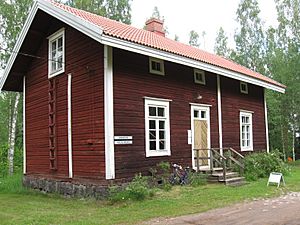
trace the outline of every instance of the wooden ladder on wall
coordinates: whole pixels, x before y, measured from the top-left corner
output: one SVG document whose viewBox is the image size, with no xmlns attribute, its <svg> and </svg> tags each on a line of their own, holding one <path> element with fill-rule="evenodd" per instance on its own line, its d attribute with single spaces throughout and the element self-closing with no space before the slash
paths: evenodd
<svg viewBox="0 0 300 225">
<path fill-rule="evenodd" d="M 56 125 L 56 80 L 57 79 L 53 78 L 49 80 L 48 91 L 49 97 L 48 101 L 49 107 L 49 154 L 50 166 L 50 170 L 57 170 L 57 144 Z"/>
</svg>

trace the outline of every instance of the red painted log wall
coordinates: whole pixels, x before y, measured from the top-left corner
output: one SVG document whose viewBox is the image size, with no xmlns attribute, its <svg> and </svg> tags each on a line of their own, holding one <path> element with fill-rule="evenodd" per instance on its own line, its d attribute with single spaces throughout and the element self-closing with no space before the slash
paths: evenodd
<svg viewBox="0 0 300 225">
<path fill-rule="evenodd" d="M 27 174 L 40 174 L 51 175 L 59 177 L 68 177 L 69 165 L 68 157 L 67 108 L 67 74 L 72 73 L 72 118 L 73 170 L 74 178 L 98 178 L 103 179 L 105 175 L 104 150 L 104 142 L 103 123 L 104 119 L 103 108 L 103 96 L 104 92 L 103 87 L 103 46 L 77 31 L 61 23 L 55 22 L 49 30 L 47 36 L 50 35 L 62 27 L 65 27 L 66 59 L 65 73 L 61 74 L 53 79 L 57 79 L 56 95 L 57 97 L 56 103 L 57 151 L 57 171 L 52 171 L 49 169 L 48 116 L 48 64 L 47 60 L 48 50 L 48 42 L 45 36 L 37 55 L 45 56 L 45 59 L 34 59 L 26 77 L 26 128 Z"/>
</svg>

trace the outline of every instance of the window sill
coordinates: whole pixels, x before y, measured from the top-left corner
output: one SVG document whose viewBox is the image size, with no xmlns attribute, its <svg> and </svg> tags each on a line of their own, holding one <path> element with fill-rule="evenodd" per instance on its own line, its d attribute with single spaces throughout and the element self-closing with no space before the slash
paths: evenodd
<svg viewBox="0 0 300 225">
<path fill-rule="evenodd" d="M 61 74 L 65 72 L 65 71 L 66 70 L 62 69 L 55 72 L 51 73 L 48 74 L 48 79 L 52 78 Z"/>
<path fill-rule="evenodd" d="M 243 152 L 248 151 L 253 151 L 253 148 L 241 148 L 242 153 Z"/>
<path fill-rule="evenodd" d="M 150 151 L 146 151 L 146 157 L 154 157 L 165 156 L 169 156 L 171 155 L 170 150 L 159 151 L 155 150 L 156 151 L 152 151 L 148 150 Z"/>
</svg>

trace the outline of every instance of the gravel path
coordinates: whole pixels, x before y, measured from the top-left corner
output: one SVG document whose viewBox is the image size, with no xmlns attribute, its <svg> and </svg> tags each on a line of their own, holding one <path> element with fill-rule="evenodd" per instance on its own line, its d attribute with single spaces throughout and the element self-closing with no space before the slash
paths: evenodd
<svg viewBox="0 0 300 225">
<path fill-rule="evenodd" d="M 276 198 L 256 200 L 251 202 L 241 203 L 231 206 L 213 210 L 203 213 L 171 218 L 160 218 L 154 219 L 142 224 L 164 225 L 215 225 L 219 224 L 226 225 L 246 224 L 255 225 L 284 225 L 282 224 L 291 225 L 300 225 L 300 193 L 296 192 L 292 192 Z"/>
</svg>

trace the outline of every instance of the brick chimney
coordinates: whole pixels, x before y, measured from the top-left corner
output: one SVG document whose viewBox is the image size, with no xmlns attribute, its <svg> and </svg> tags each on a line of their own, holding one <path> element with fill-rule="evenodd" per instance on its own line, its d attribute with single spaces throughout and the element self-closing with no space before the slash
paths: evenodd
<svg viewBox="0 0 300 225">
<path fill-rule="evenodd" d="M 146 21 L 146 30 L 152 32 L 161 36 L 165 37 L 165 32 L 163 26 L 163 21 L 160 20 L 155 18 L 152 18 Z"/>
</svg>

